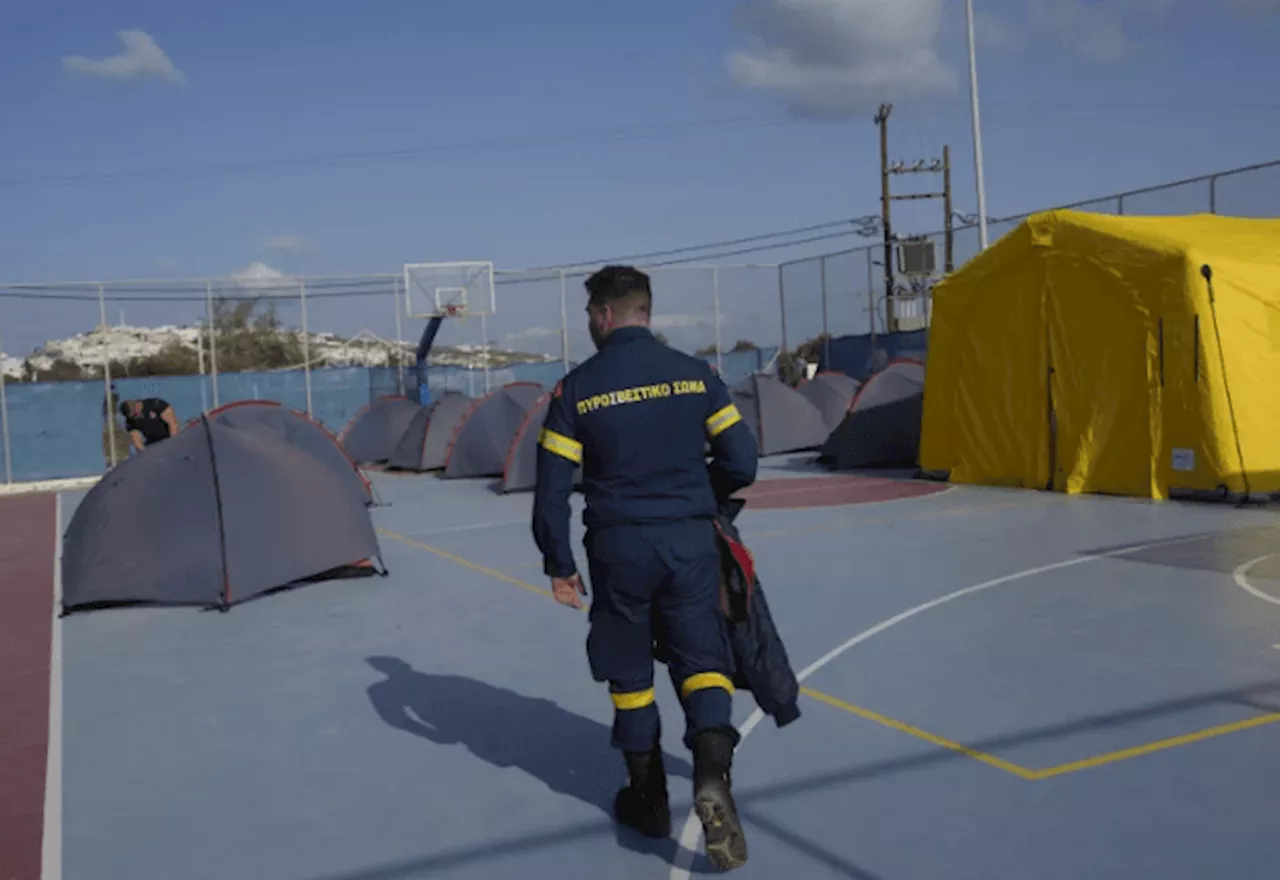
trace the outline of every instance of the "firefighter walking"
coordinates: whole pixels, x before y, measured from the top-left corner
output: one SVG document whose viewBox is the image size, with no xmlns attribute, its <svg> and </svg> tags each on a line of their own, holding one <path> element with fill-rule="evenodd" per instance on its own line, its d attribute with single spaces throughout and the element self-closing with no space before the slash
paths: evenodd
<svg viewBox="0 0 1280 880">
<path fill-rule="evenodd" d="M 653 296 L 648 275 L 628 266 L 606 266 L 586 281 L 588 325 L 599 352 L 565 376 L 553 394 L 539 442 L 532 530 L 557 602 L 579 608 L 587 591 L 570 546 L 570 498 L 579 469 L 584 500 L 585 547 L 593 596 L 589 613 L 588 662 L 594 680 L 608 683 L 614 707 L 612 744 L 623 753 L 630 780 L 614 800 L 617 821 L 655 838 L 671 834 L 671 817 L 659 739 L 661 722 L 655 701 L 653 645 L 658 627 L 668 648 L 670 677 L 683 707 L 686 745 L 694 757 L 694 808 L 703 826 L 707 856 L 719 868 L 729 870 L 746 863 L 747 846 L 731 791 L 731 763 L 739 736 L 731 723 L 734 659 L 719 599 L 721 564 L 714 520 L 722 502 L 756 479 L 758 447 L 723 384 L 706 362 L 666 346 L 649 330 Z"/>
</svg>

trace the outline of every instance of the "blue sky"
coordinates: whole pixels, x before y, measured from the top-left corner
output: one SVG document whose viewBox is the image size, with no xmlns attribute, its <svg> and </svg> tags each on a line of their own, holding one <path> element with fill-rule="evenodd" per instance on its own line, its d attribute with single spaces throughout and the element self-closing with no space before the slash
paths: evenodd
<svg viewBox="0 0 1280 880">
<path fill-rule="evenodd" d="M 607 3 L 578 0 L 387 0 L 360 5 L 322 0 L 180 4 L 165 0 L 12 0 L 0 41 L 0 281 L 226 275 L 259 262 L 287 274 L 397 272 L 406 261 L 486 259 L 511 269 L 678 247 L 875 213 L 879 186 L 874 107 L 892 99 L 891 152 L 895 158 L 930 158 L 951 144 L 958 212 L 975 211 L 961 0 L 791 0 Z M 1280 101 L 1273 92 L 1280 0 L 977 0 L 988 211 L 998 216 L 1280 157 Z M 0 335 L 9 353 L 23 354 L 49 336 L 83 332 L 97 320 L 96 305 L 0 301 Z M 722 277 L 723 335 L 776 341 L 777 307 L 768 272 Z M 490 338 L 556 341 L 543 332 L 559 321 L 555 285 L 504 288 Z M 709 340 L 710 277 L 660 272 L 659 308 L 687 344 Z M 319 302 L 309 310 L 311 328 L 394 334 L 391 293 L 385 301 Z M 1280 214 L 1279 171 L 1224 187 L 1220 211 Z M 834 263 L 839 331 L 865 330 L 864 277 L 848 259 Z M 197 317 L 198 311 L 117 302 L 108 318 L 140 324 Z M 821 326 L 812 289 L 788 307 L 791 338 Z M 937 229 L 940 206 L 902 208 L 899 231 Z M 1134 211 L 1183 211 L 1202 207 L 1185 194 L 1135 202 Z M 479 340 L 474 320 L 440 341 Z M 851 238 L 806 246 L 809 253 L 862 244 Z M 770 262 L 797 252 L 794 248 L 735 258 Z M 577 287 L 571 286 L 570 323 L 581 324 Z"/>
</svg>

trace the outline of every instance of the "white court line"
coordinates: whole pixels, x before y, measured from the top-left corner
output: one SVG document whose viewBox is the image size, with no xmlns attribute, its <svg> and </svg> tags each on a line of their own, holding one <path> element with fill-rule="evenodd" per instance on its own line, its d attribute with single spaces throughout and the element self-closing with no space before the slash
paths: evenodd
<svg viewBox="0 0 1280 880">
<path fill-rule="evenodd" d="M 408 537 L 417 538 L 443 534 L 492 528 L 515 525 L 530 525 L 532 521 L 530 517 L 517 520 L 497 521 L 485 523 L 457 526 L 418 532 L 409 532 L 403 533 Z"/>
<path fill-rule="evenodd" d="M 1251 584 L 1247 577 L 1249 571 L 1258 564 L 1275 557 L 1280 554 L 1268 554 L 1246 562 L 1236 568 L 1233 572 L 1233 579 L 1239 587 L 1257 598 L 1272 604 L 1280 605 L 1280 598 L 1267 593 Z"/>
<path fill-rule="evenodd" d="M 55 539 L 53 585 L 53 609 L 51 625 L 49 716 L 42 841 L 41 880 L 62 880 L 62 756 L 63 736 L 62 627 L 60 612 L 62 597 L 62 496 L 58 493 L 55 497 Z"/>
<path fill-rule="evenodd" d="M 797 680 L 801 683 L 846 652 L 877 635 L 920 614 L 963 597 L 1049 572 L 1103 559 L 1122 556 L 1157 547 L 1184 543 L 1216 537 L 1210 534 L 1162 540 L 1098 554 L 1088 554 L 1037 567 L 1026 569 L 1004 576 L 966 587 L 906 610 L 854 636 L 816 660 L 797 674 Z M 680 846 L 669 875 L 670 880 L 689 880 L 695 850 L 703 833 L 696 813 L 691 810 L 681 833 Z M 738 729 L 743 740 L 758 726 L 766 715 L 757 708 Z"/>
</svg>

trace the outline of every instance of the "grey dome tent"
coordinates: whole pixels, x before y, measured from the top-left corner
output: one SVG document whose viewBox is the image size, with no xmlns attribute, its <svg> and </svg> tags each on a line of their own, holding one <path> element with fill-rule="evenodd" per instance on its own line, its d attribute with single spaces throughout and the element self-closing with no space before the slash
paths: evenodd
<svg viewBox="0 0 1280 880">
<path fill-rule="evenodd" d="M 847 414 L 854 399 L 861 387 L 861 382 L 845 374 L 838 372 L 821 372 L 798 385 L 796 390 L 820 411 L 828 431 L 832 431 L 839 426 Z"/>
<path fill-rule="evenodd" d="M 509 448 L 527 414 L 544 393 L 542 385 L 530 382 L 514 382 L 501 387 L 476 400 L 455 431 L 446 458 L 443 476 L 449 478 L 497 477 L 503 474 Z"/>
<path fill-rule="evenodd" d="M 350 457 L 359 464 L 378 464 L 386 462 L 416 414 L 423 409 L 422 405 L 403 396 L 384 396 L 376 399 L 356 413 L 339 435 L 339 440 Z"/>
<path fill-rule="evenodd" d="M 551 399 L 551 393 L 540 396 L 526 415 L 509 447 L 505 463 L 500 491 L 504 493 L 533 490 L 536 483 L 537 452 L 541 431 Z M 575 478 L 575 484 L 581 481 L 582 469 L 579 465 Z"/>
<path fill-rule="evenodd" d="M 458 427 L 469 411 L 474 401 L 469 397 L 457 391 L 445 391 L 439 397 L 416 413 L 394 448 L 387 462 L 387 468 L 393 470 L 429 471 L 444 468 L 449 445 Z"/>
<path fill-rule="evenodd" d="M 912 359 L 900 359 L 891 362 L 881 371 L 870 377 L 859 392 L 842 424 L 833 432 L 821 452 L 818 460 L 838 470 L 868 467 L 914 466 L 917 462 L 920 441 L 925 371 L 923 362 Z"/>
<path fill-rule="evenodd" d="M 216 423 L 246 430 L 253 430 L 282 439 L 317 459 L 348 485 L 368 503 L 373 501 L 372 486 L 332 433 L 323 425 L 305 413 L 287 408 L 275 401 L 263 400 L 243 400 L 223 405 L 205 414 L 206 418 Z M 191 427 L 200 423 L 198 418 L 187 424 Z"/>
<path fill-rule="evenodd" d="M 372 561 L 381 557 L 368 507 L 332 469 L 276 435 L 201 417 L 191 428 L 122 462 L 85 494 L 66 531 L 63 552 L 63 611 L 117 604 L 193 605 L 227 607 L 277 589 L 337 573 L 372 572 Z"/>
<path fill-rule="evenodd" d="M 823 420 L 821 412 L 800 393 L 772 376 L 756 373 L 729 388 L 731 398 L 737 406 L 745 422 L 756 437 L 762 456 L 821 448 L 830 433 Z"/>
</svg>

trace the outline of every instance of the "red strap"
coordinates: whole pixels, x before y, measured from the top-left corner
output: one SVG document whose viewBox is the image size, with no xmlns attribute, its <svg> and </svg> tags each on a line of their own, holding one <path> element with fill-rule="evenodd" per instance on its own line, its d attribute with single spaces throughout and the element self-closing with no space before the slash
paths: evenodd
<svg viewBox="0 0 1280 880">
<path fill-rule="evenodd" d="M 735 563 L 743 575 L 747 591 L 749 596 L 753 589 L 756 579 L 753 556 L 745 545 L 732 537 L 717 523 L 716 528 L 728 547 Z"/>
</svg>

